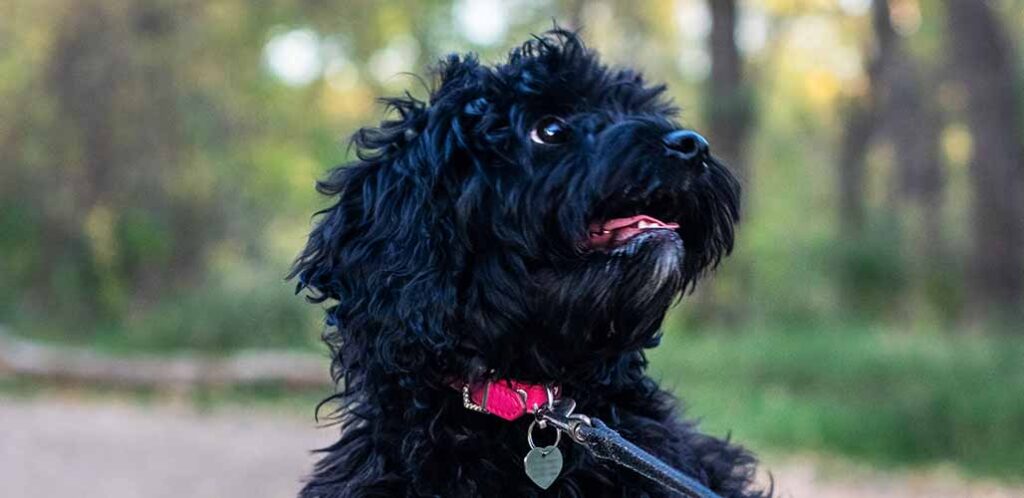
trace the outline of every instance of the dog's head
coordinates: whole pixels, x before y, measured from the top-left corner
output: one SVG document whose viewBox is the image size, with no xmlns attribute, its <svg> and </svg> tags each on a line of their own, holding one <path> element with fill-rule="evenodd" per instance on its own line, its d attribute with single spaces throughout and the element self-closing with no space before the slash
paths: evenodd
<svg viewBox="0 0 1024 498">
<path fill-rule="evenodd" d="M 739 200 L 739 184 L 711 154 L 704 138 L 674 122 L 676 110 L 663 96 L 664 86 L 648 86 L 637 71 L 608 68 L 571 33 L 557 29 L 512 51 L 506 63 L 488 68 L 472 57 L 447 57 L 438 70 L 439 84 L 427 104 L 408 96 L 386 100 L 398 117 L 354 136 L 360 161 L 334 170 L 317 188 L 337 201 L 322 214 L 293 270 L 301 288 L 311 289 L 318 300 L 338 301 L 328 311 L 328 323 L 338 330 L 327 335 L 342 369 L 433 370 L 443 375 L 473 376 L 486 367 L 512 377 L 546 379 L 600 370 L 610 360 L 655 343 L 666 308 L 731 250 Z"/>
</svg>

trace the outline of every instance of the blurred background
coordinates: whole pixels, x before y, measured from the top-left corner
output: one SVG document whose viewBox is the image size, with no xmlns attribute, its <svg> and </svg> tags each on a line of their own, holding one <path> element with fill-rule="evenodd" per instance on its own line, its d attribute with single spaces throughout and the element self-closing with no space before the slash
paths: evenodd
<svg viewBox="0 0 1024 498">
<path fill-rule="evenodd" d="M 490 63 L 554 22 L 578 29 L 607 62 L 634 65 L 668 85 L 687 125 L 702 131 L 743 180 L 747 202 L 737 250 L 721 271 L 669 317 L 666 342 L 652 354 L 654 374 L 689 401 L 688 410 L 712 433 L 731 436 L 761 452 L 783 496 L 1024 496 L 1024 78 L 1024 0 L 435 0 L 411 2 L 384 0 L 7 0 L 0 4 L 0 421 L 0 474 L 15 496 L 44 496 L 71 489 L 81 496 L 233 496 L 293 494 L 310 461 L 304 452 L 331 439 L 334 430 L 314 431 L 313 406 L 328 393 L 326 352 L 318 345 L 322 311 L 295 296 L 283 278 L 311 226 L 311 213 L 325 205 L 312 186 L 327 168 L 348 161 L 347 135 L 385 117 L 375 98 L 408 90 L 423 99 L 427 92 L 417 78 L 445 53 L 473 51 Z"/>
</svg>

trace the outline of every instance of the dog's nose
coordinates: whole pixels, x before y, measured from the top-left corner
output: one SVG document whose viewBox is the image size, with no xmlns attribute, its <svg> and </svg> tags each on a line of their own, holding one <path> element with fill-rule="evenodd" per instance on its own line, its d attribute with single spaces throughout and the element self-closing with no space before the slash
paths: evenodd
<svg viewBox="0 0 1024 498">
<path fill-rule="evenodd" d="M 684 130 L 678 130 L 666 134 L 663 138 L 663 142 L 667 149 L 671 151 L 673 155 L 677 155 L 682 159 L 688 161 L 705 158 L 709 153 L 709 143 L 704 137 L 694 131 Z"/>
</svg>

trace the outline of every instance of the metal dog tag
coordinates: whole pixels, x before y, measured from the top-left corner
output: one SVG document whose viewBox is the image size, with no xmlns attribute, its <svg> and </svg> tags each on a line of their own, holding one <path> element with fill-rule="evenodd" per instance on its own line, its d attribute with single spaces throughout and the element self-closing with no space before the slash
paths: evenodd
<svg viewBox="0 0 1024 498">
<path fill-rule="evenodd" d="M 549 446 L 545 447 L 536 447 L 530 450 L 524 459 L 525 470 L 528 477 L 538 486 L 543 489 L 549 488 L 558 477 L 563 466 L 563 457 L 559 449 L 555 446 Z"/>
<path fill-rule="evenodd" d="M 556 430 L 556 441 L 552 445 L 544 447 L 537 447 L 533 439 L 533 431 L 536 426 L 543 425 L 534 420 L 530 425 L 527 432 L 527 442 L 531 449 L 524 458 L 524 465 L 527 476 L 538 486 L 543 489 L 549 488 L 558 477 L 563 467 L 563 457 L 557 446 L 561 439 L 561 431 Z"/>
</svg>

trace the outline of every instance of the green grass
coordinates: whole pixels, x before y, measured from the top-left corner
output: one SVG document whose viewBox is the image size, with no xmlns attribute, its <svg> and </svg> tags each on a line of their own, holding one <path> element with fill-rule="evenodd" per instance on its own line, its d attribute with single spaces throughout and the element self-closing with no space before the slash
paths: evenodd
<svg viewBox="0 0 1024 498">
<path fill-rule="evenodd" d="M 99 321 L 78 320 L 73 316 L 46 316 L 39 313 L 0 317 L 0 326 L 9 321 L 11 331 L 31 339 L 89 347 L 113 353 L 168 353 L 190 351 L 214 354 L 223 354 L 247 348 L 317 350 L 323 312 L 293 293 L 293 285 L 272 277 L 265 277 L 266 285 L 253 285 L 249 282 L 229 279 L 208 282 L 191 291 L 174 294 L 151 306 L 128 310 L 118 319 Z"/>
<path fill-rule="evenodd" d="M 758 449 L 790 451 L 801 450 L 836 453 L 888 466 L 951 462 L 974 474 L 1019 479 L 1024 468 L 1024 338 L 908 334 L 865 329 L 840 329 L 828 331 L 810 330 L 707 333 L 699 336 L 670 334 L 651 356 L 654 375 L 686 400 L 690 415 L 702 418 L 704 430 L 723 435 L 730 432 L 734 438 Z"/>
</svg>

